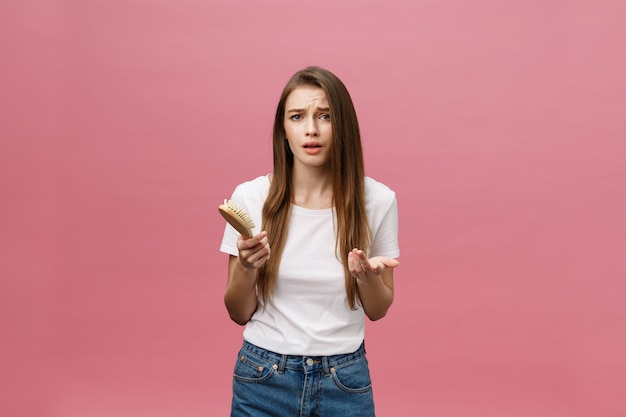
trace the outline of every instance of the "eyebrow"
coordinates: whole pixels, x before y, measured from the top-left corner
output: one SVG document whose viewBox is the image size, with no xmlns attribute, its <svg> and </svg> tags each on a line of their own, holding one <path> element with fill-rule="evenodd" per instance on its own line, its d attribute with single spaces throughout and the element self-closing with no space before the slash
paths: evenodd
<svg viewBox="0 0 626 417">
<path fill-rule="evenodd" d="M 299 113 L 304 112 L 307 110 L 305 109 L 290 109 L 286 111 L 288 112 L 286 113 Z M 331 111 L 330 110 L 328 107 L 317 107 L 316 111 L 327 112 Z"/>
</svg>

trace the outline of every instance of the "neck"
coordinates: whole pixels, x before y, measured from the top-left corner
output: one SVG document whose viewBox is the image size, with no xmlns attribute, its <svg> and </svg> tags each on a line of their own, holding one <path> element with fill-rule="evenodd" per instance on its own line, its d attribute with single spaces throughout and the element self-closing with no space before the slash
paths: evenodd
<svg viewBox="0 0 626 417">
<path fill-rule="evenodd" d="M 332 202 L 333 192 L 331 175 L 328 169 L 307 169 L 305 173 L 303 170 L 294 169 L 292 178 L 293 190 L 293 203 L 298 206 L 314 209 L 324 209 L 332 207 Z"/>
</svg>

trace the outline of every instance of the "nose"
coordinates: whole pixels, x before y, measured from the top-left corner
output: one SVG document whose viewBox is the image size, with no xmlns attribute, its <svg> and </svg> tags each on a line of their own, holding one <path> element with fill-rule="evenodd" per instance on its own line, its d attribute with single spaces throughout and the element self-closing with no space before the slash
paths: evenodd
<svg viewBox="0 0 626 417">
<path fill-rule="evenodd" d="M 314 118 L 308 118 L 307 124 L 306 127 L 306 137 L 310 136 L 315 137 L 319 136 L 319 132 L 316 119 Z"/>
</svg>

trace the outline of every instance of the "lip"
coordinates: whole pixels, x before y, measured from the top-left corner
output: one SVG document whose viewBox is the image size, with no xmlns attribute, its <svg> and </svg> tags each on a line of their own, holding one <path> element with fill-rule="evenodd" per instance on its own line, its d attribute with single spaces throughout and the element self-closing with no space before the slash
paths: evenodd
<svg viewBox="0 0 626 417">
<path fill-rule="evenodd" d="M 305 152 L 312 155 L 318 153 L 322 150 L 323 146 L 319 142 L 313 141 L 307 141 L 301 146 L 303 147 Z"/>
</svg>

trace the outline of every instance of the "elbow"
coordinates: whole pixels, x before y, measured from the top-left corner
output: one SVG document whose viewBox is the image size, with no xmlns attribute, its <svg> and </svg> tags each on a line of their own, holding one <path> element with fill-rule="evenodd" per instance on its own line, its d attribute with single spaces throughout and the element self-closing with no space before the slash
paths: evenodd
<svg viewBox="0 0 626 417">
<path fill-rule="evenodd" d="M 377 303 L 371 303 L 367 305 L 363 305 L 364 310 L 365 314 L 370 321 L 378 321 L 386 316 L 393 302 L 393 294 L 388 299 L 381 301 Z"/>
<path fill-rule="evenodd" d="M 366 315 L 370 321 L 377 321 L 383 318 L 387 315 L 388 309 L 383 309 L 385 310 L 375 311 L 369 311 L 371 312 L 365 311 Z"/>
<path fill-rule="evenodd" d="M 254 311 L 249 312 L 243 309 L 240 304 L 229 299 L 229 297 L 225 296 L 224 300 L 227 311 L 231 320 L 241 326 L 245 325 L 252 317 Z"/>
<path fill-rule="evenodd" d="M 244 317 L 236 315 L 232 313 L 229 314 L 232 321 L 241 326 L 243 326 L 249 321 L 251 317 Z"/>
<path fill-rule="evenodd" d="M 227 304 L 226 303 L 227 310 L 229 314 L 230 319 L 237 324 L 242 326 L 246 324 L 251 319 L 252 315 L 253 314 L 246 314 L 238 309 L 234 308 L 229 308 L 231 307 Z"/>
</svg>

